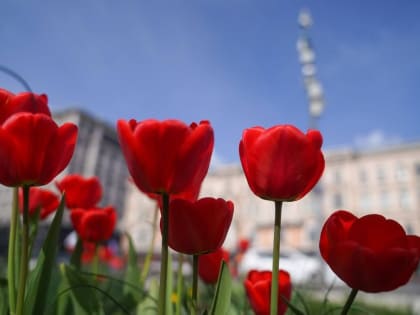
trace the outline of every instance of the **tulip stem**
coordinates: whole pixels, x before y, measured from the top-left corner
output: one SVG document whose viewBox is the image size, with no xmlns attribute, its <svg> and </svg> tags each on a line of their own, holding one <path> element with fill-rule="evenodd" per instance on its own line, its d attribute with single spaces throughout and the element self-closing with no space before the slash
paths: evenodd
<svg viewBox="0 0 420 315">
<path fill-rule="evenodd" d="M 163 192 L 162 197 L 162 203 L 163 207 L 162 212 L 162 238 L 161 259 L 160 282 L 159 294 L 158 315 L 165 315 L 167 306 L 167 296 L 166 292 L 167 288 L 168 258 L 168 245 L 169 223 L 169 195 Z"/>
<path fill-rule="evenodd" d="M 99 248 L 98 243 L 95 243 L 94 248 L 94 254 L 92 268 L 92 273 L 98 275 L 94 278 L 97 280 L 98 280 L 99 268 Z"/>
<path fill-rule="evenodd" d="M 353 303 L 358 292 L 358 289 L 352 289 L 352 290 L 342 310 L 341 315 L 346 315 L 350 309 L 352 304 Z"/>
<path fill-rule="evenodd" d="M 152 236 L 149 245 L 148 251 L 146 256 L 144 262 L 140 278 L 140 283 L 143 288 L 150 269 L 150 265 L 153 257 L 154 250 L 155 240 L 157 225 L 157 221 L 159 210 L 159 209 L 157 204 L 153 215 L 152 230 Z"/>
<path fill-rule="evenodd" d="M 271 293 L 270 302 L 270 315 L 277 315 L 278 303 L 278 282 L 279 266 L 280 244 L 281 220 L 282 205 L 282 201 L 275 201 L 275 214 L 274 233 L 273 250 L 272 273 Z"/>
<path fill-rule="evenodd" d="M 195 255 L 197 254 L 193 255 L 193 277 L 192 296 L 192 314 L 197 314 L 198 298 L 198 269 L 199 255 Z"/>
<path fill-rule="evenodd" d="M 183 295 L 182 293 L 183 289 L 183 268 L 184 256 L 181 252 L 178 255 L 178 264 L 177 283 L 177 292 L 176 309 L 175 313 L 176 315 L 180 315 L 181 313 L 181 304 L 182 300 L 181 299 Z"/>
<path fill-rule="evenodd" d="M 28 270 L 28 264 L 29 256 L 28 258 L 29 235 L 29 198 L 30 186 L 25 185 L 22 187 L 23 191 L 23 213 L 22 236 L 21 258 L 20 265 L 20 275 L 19 280 L 17 300 L 16 309 L 16 315 L 23 315 L 24 300 L 25 296 L 26 283 Z"/>
<path fill-rule="evenodd" d="M 9 234 L 8 255 L 8 282 L 9 302 L 10 314 L 14 315 L 16 310 L 16 304 L 15 271 L 15 259 L 16 239 L 17 227 L 19 211 L 18 202 L 18 187 L 13 187 L 13 200 L 11 222 Z"/>
</svg>

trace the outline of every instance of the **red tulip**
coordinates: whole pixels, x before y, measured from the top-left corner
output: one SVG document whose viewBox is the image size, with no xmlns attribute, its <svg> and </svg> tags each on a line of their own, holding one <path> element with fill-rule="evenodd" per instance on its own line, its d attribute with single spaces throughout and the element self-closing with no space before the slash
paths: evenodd
<svg viewBox="0 0 420 315">
<path fill-rule="evenodd" d="M 55 194 L 49 190 L 36 187 L 31 187 L 29 194 L 29 216 L 34 216 L 39 208 L 40 212 L 40 219 L 44 219 L 47 217 L 57 209 L 59 205 L 59 200 L 56 194 Z M 19 198 L 20 212 L 23 213 L 23 194 L 21 188 L 19 191 Z"/>
<path fill-rule="evenodd" d="M 102 187 L 98 177 L 85 178 L 78 174 L 73 174 L 65 176 L 61 181 L 56 182 L 56 185 L 59 190 L 66 193 L 66 204 L 68 208 L 90 208 L 95 207 L 100 200 L 102 196 Z"/>
<path fill-rule="evenodd" d="M 244 253 L 248 250 L 250 245 L 250 241 L 247 239 L 245 239 L 243 238 L 239 240 L 238 245 L 238 249 L 239 253 Z"/>
<path fill-rule="evenodd" d="M 217 282 L 221 266 L 224 260 L 227 264 L 229 261 L 229 252 L 228 252 L 222 248 L 218 248 L 216 251 L 206 254 L 199 256 L 198 261 L 198 274 L 204 283 L 213 284 Z"/>
<path fill-rule="evenodd" d="M 95 257 L 95 253 L 96 245 L 97 244 L 85 241 L 83 243 L 83 250 L 81 256 L 81 262 L 84 264 L 88 264 L 92 262 Z"/>
<path fill-rule="evenodd" d="M 270 315 L 270 304 L 271 282 L 271 271 L 262 271 L 250 270 L 244 283 L 249 302 L 256 315 Z M 285 314 L 288 306 L 283 300 L 284 297 L 288 301 L 290 301 L 292 287 L 291 284 L 291 280 L 288 272 L 279 269 L 279 278 L 278 301 L 278 310 L 277 314 L 280 315 Z"/>
<path fill-rule="evenodd" d="M 335 273 L 351 288 L 368 292 L 379 292 L 393 290 L 407 283 L 418 265 L 420 258 L 420 236 L 407 236 L 404 230 L 397 222 L 376 214 L 371 214 L 358 218 L 351 213 L 343 210 L 339 210 L 331 215 L 325 223 L 321 232 L 320 243 L 320 251 L 323 258 Z"/>
<path fill-rule="evenodd" d="M 169 202 L 176 199 L 180 199 L 187 200 L 191 202 L 193 202 L 197 201 L 199 193 L 199 190 L 192 188 L 193 190 L 190 189 L 178 194 L 171 194 L 169 200 Z M 161 211 L 163 207 L 163 202 L 162 195 L 160 194 L 148 193 L 147 196 L 153 200 L 156 201 L 158 206 Z M 199 188 L 201 187 L 196 187 Z"/>
<path fill-rule="evenodd" d="M 108 240 L 112 236 L 116 223 L 117 215 L 115 209 L 112 207 L 106 207 L 104 208 L 76 209 L 72 209 L 70 214 L 73 225 L 79 236 L 83 241 L 92 242 L 96 243 Z"/>
<path fill-rule="evenodd" d="M 207 198 L 202 198 L 195 202 L 181 199 L 176 199 L 170 202 L 169 223 L 169 238 L 168 243 L 171 248 L 179 252 L 186 254 L 202 254 L 214 251 L 222 246 L 231 223 L 233 215 L 234 206 L 232 202 L 221 199 Z"/>
<path fill-rule="evenodd" d="M 100 246 L 98 250 L 98 254 L 99 258 L 102 262 L 108 262 L 114 255 L 114 253 L 112 249 L 108 246 Z"/>
<path fill-rule="evenodd" d="M 115 270 L 120 270 L 124 267 L 125 263 L 124 259 L 121 257 L 115 254 L 113 250 L 108 246 L 101 246 L 98 251 L 98 255 L 100 260 L 104 263 L 105 263 L 110 267 Z"/>
<path fill-rule="evenodd" d="M 280 125 L 265 129 L 259 126 L 244 130 L 239 149 L 242 166 L 249 185 L 252 191 L 258 196 L 264 199 L 279 201 L 294 201 L 300 199 L 314 187 L 322 174 L 325 162 L 321 151 L 322 137 L 319 131 L 313 130 L 308 131 L 306 135 L 294 126 L 288 125 Z"/>
<path fill-rule="evenodd" d="M 124 258 L 123 258 L 119 256 L 113 256 L 108 262 L 108 266 L 115 270 L 122 270 L 124 267 L 126 262 L 125 262 Z"/>
<path fill-rule="evenodd" d="M 207 173 L 214 144 L 213 130 L 209 122 L 205 121 L 188 126 L 177 120 L 167 120 L 163 121 L 147 120 L 140 122 L 119 120 L 117 124 L 119 139 L 130 173 L 137 187 L 145 193 L 160 193 L 174 194 L 183 192 L 193 186 L 199 186 Z"/>
<path fill-rule="evenodd" d="M 0 88 L 0 124 L 2 124 L 12 115 L 19 112 L 40 113 L 46 114 L 47 116 L 51 116 L 51 114 L 47 104 L 48 104 L 48 100 L 46 94 L 39 95 L 32 93 L 28 92 L 24 92 L 16 95 L 6 90 Z"/>
<path fill-rule="evenodd" d="M 77 126 L 71 123 L 66 123 L 60 127 L 48 116 L 44 114 L 18 113 L 11 116 L 4 124 L 0 126 L 0 183 L 6 186 L 16 186 L 27 185 L 38 186 L 47 184 L 68 165 L 74 151 L 77 135 Z"/>
</svg>

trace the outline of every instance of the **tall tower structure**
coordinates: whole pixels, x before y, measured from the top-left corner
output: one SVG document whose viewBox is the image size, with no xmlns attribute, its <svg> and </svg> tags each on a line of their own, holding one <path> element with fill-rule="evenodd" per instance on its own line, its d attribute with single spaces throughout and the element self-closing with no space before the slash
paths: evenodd
<svg viewBox="0 0 420 315">
<path fill-rule="evenodd" d="M 308 100 L 309 119 L 309 128 L 317 129 L 318 120 L 324 110 L 325 104 L 323 88 L 317 77 L 317 71 L 315 62 L 316 57 L 312 42 L 308 32 L 313 24 L 313 21 L 309 10 L 304 9 L 299 13 L 298 20 L 298 24 L 300 28 L 300 34 L 297 43 L 297 49 L 303 77 L 304 85 Z"/>
</svg>

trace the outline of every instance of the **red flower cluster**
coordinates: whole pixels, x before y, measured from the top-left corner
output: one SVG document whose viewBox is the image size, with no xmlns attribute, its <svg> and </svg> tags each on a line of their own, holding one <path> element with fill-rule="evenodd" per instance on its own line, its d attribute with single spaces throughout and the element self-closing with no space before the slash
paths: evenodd
<svg viewBox="0 0 420 315">
<path fill-rule="evenodd" d="M 271 271 L 262 271 L 250 270 L 244 283 L 249 302 L 256 315 L 270 315 L 270 303 L 271 281 Z M 289 274 L 285 271 L 279 269 L 279 279 L 278 302 L 278 315 L 284 315 L 288 306 L 283 300 L 283 298 L 290 301 L 292 287 L 291 286 L 291 280 Z"/>
<path fill-rule="evenodd" d="M 97 254 L 100 261 L 105 264 L 109 267 L 115 270 L 121 270 L 125 265 L 125 260 L 114 252 L 113 249 L 108 246 L 98 246 L 97 250 Z M 97 245 L 93 243 L 87 242 L 83 242 L 83 250 L 81 258 L 82 263 L 87 264 L 91 263 L 94 259 L 96 253 L 96 249 Z"/>
<path fill-rule="evenodd" d="M 258 196 L 264 199 L 279 201 L 294 201 L 300 199 L 310 191 L 315 185 L 323 173 L 325 162 L 321 151 L 322 137 L 318 131 L 314 130 L 310 130 L 306 135 L 294 126 L 288 125 L 280 125 L 266 129 L 259 127 L 255 127 L 244 130 L 239 148 L 240 157 L 243 169 L 249 185 L 252 191 Z"/>
<path fill-rule="evenodd" d="M 189 126 L 178 120 L 155 121 L 151 119 L 140 122 L 119 120 L 117 126 L 120 144 L 128 166 L 129 171 L 137 187 L 145 193 L 168 194 L 176 194 L 200 187 L 202 181 L 207 173 L 214 144 L 214 136 L 212 126 L 206 121 L 202 121 L 198 125 L 194 123 Z"/>
<path fill-rule="evenodd" d="M 73 225 L 79 236 L 83 241 L 92 242 L 96 243 L 105 241 L 111 238 L 113 232 L 116 224 L 117 216 L 115 209 L 112 207 L 106 207 L 102 209 L 98 208 L 80 209 L 72 209 L 70 214 Z"/>
<path fill-rule="evenodd" d="M 221 247 L 225 239 L 232 220 L 234 207 L 233 203 L 222 199 L 206 198 L 202 198 L 195 202 L 181 199 L 176 199 L 170 202 L 169 223 L 169 246 L 176 251 L 187 254 L 203 254 L 211 252 Z"/>
<path fill-rule="evenodd" d="M 325 223 L 321 232 L 320 245 L 321 255 L 334 272 L 351 288 L 368 292 L 379 292 L 393 290 L 407 283 L 419 264 L 420 256 L 420 237 L 406 234 L 402 227 L 395 221 L 387 219 L 377 214 L 371 214 L 358 218 L 349 212 L 341 210 L 332 214 Z"/>
<path fill-rule="evenodd" d="M 96 243 L 106 241 L 111 237 L 116 225 L 117 214 L 114 208 L 110 206 L 103 208 L 96 207 L 102 196 L 102 187 L 98 177 L 94 177 L 86 178 L 77 174 L 71 174 L 66 176 L 60 181 L 56 183 L 57 188 L 66 194 L 66 205 L 71 211 L 70 216 L 73 226 L 81 239 L 85 242 L 92 242 Z"/>
<path fill-rule="evenodd" d="M 65 201 L 67 206 L 69 209 L 78 208 L 91 208 L 96 206 L 99 202 L 102 197 L 102 187 L 98 177 L 94 177 L 86 178 L 78 174 L 71 174 L 66 176 L 60 181 L 56 182 L 56 186 L 62 193 L 66 192 L 66 197 Z"/>
<path fill-rule="evenodd" d="M 58 208 L 59 204 L 59 200 L 56 194 L 49 190 L 36 187 L 31 187 L 29 194 L 29 216 L 34 217 L 38 210 L 40 214 L 40 219 L 42 220 L 46 218 Z M 21 188 L 19 191 L 19 207 L 21 214 L 23 211 L 23 194 Z"/>
<path fill-rule="evenodd" d="M 198 263 L 198 273 L 202 281 L 209 284 L 214 284 L 217 282 L 221 266 L 223 261 L 229 263 L 230 256 L 229 252 L 220 247 L 213 252 L 199 256 Z"/>
</svg>

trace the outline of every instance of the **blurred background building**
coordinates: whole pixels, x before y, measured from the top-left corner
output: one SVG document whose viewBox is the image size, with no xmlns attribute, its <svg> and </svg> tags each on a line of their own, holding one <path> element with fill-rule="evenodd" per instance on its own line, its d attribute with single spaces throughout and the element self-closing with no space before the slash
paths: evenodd
<svg viewBox="0 0 420 315">
<path fill-rule="evenodd" d="M 396 144 L 368 149 L 342 149 L 324 150 L 326 165 L 325 171 L 316 189 L 299 201 L 285 203 L 282 220 L 281 246 L 284 251 L 304 253 L 308 257 L 314 257 L 318 251 L 319 231 L 325 219 L 334 211 L 338 209 L 350 210 L 357 215 L 363 215 L 369 213 L 380 213 L 401 223 L 407 232 L 420 235 L 420 141 L 415 142 Z M 87 176 L 99 176 L 104 188 L 102 205 L 113 204 L 119 212 L 118 234 L 126 231 L 132 236 L 136 249 L 141 253 L 146 253 L 153 239 L 156 253 L 160 252 L 159 211 L 155 202 L 139 191 L 130 180 L 124 159 L 120 149 L 115 128 L 80 110 L 70 110 L 53 115 L 59 124 L 70 120 L 79 126 L 79 135 L 75 153 L 69 165 L 60 176 L 71 173 L 77 173 Z M 247 183 L 240 164 L 231 164 L 211 168 L 202 185 L 201 195 L 232 200 L 235 205 L 233 221 L 224 245 L 228 250 L 235 251 L 239 241 L 245 239 L 250 242 L 250 248 L 260 254 L 262 259 L 271 253 L 272 245 L 274 210 L 274 203 L 260 198 L 252 193 Z M 1 229 L 7 236 L 10 219 L 11 189 L 6 187 L 0 187 L 0 197 L 2 210 L 0 214 Z M 66 212 L 63 227 L 63 237 L 72 230 Z M 7 247 L 7 237 L 1 245 L 4 254 Z"/>
<path fill-rule="evenodd" d="M 374 149 L 357 150 L 353 149 L 325 150 L 326 168 L 319 184 L 321 193 L 318 205 L 312 203 L 313 191 L 299 201 L 285 203 L 282 220 L 282 246 L 296 249 L 308 253 L 316 252 L 318 248 L 319 232 L 317 227 L 336 209 L 344 209 L 354 212 L 357 216 L 369 213 L 380 213 L 401 223 L 408 233 L 420 234 L 420 142 L 397 144 Z M 238 241 L 243 238 L 251 240 L 251 245 L 265 252 L 272 249 L 272 230 L 274 219 L 274 203 L 259 198 L 251 192 L 241 168 L 240 164 L 221 166 L 210 170 L 202 185 L 201 196 L 219 197 L 231 200 L 235 203 L 234 219 L 225 244 L 228 249 L 234 249 Z M 139 191 L 134 185 L 130 185 L 121 226 L 131 234 L 135 240 L 138 250 L 145 251 L 150 241 L 155 203 Z M 322 221 L 318 223 L 319 217 L 315 209 L 321 207 Z M 156 240 L 156 248 L 160 248 L 160 242 Z"/>
</svg>

